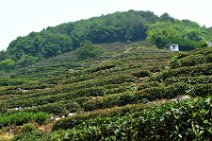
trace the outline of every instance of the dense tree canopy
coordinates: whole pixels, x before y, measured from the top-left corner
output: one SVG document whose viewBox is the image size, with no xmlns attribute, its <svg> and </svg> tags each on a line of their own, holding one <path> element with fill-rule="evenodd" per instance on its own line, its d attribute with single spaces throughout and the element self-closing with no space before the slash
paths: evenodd
<svg viewBox="0 0 212 141">
<path fill-rule="evenodd" d="M 11 42 L 7 50 L 9 54 L 14 55 L 17 60 L 19 60 L 20 59 L 22 55 L 28 55 L 47 58 L 55 56 L 72 50 L 72 43 L 71 39 L 67 36 L 62 34 L 57 33 L 59 34 L 49 32 L 45 32 L 43 31 L 39 33 L 31 32 L 28 36 L 24 37 L 19 37 L 15 40 Z"/>
<path fill-rule="evenodd" d="M 8 56 L 6 52 L 4 51 L 0 51 L 0 61 L 5 60 Z"/>
<path fill-rule="evenodd" d="M 176 40 L 180 38 L 180 36 L 176 28 L 173 24 L 165 22 L 158 22 L 150 26 L 148 31 L 147 34 L 148 35 L 147 39 L 151 42 L 158 46 L 160 48 L 162 48 L 167 44 L 171 42 L 175 42 Z"/>
<path fill-rule="evenodd" d="M 19 37 L 15 40 L 11 42 L 6 52 L 0 52 L 0 61 L 7 59 L 11 59 L 19 64 L 30 64 L 30 62 L 35 62 L 43 58 L 48 58 L 56 56 L 60 54 L 74 50 L 79 47 L 82 41 L 88 40 L 95 44 L 96 43 L 127 42 L 125 43 L 146 39 L 160 48 L 163 48 L 166 44 L 171 42 L 180 44 L 180 50 L 190 50 L 203 45 L 208 40 L 212 40 L 212 32 L 211 28 L 200 27 L 197 23 L 187 20 L 183 20 L 181 21 L 173 18 L 167 13 L 165 13 L 159 17 L 152 12 L 148 11 L 135 11 L 131 10 L 127 12 L 117 12 L 113 14 L 103 15 L 99 17 L 94 17 L 87 20 L 82 20 L 75 22 L 71 22 L 62 24 L 55 27 L 49 27 L 44 29 L 40 32 L 33 32 L 28 35 L 23 37 Z M 26 58 L 30 58 L 31 61 L 25 62 Z"/>
<path fill-rule="evenodd" d="M 190 25 L 185 26 L 183 21 L 181 24 L 181 22 L 176 20 L 174 25 L 172 22 L 158 22 L 150 26 L 147 32 L 147 40 L 148 40 L 154 44 L 158 46 L 157 47 L 161 48 L 165 47 L 166 44 L 173 43 L 178 43 L 180 47 L 181 50 L 191 50 L 195 48 L 203 46 L 205 43 L 204 35 L 205 30 L 202 30 L 204 29 L 194 27 L 193 23 Z"/>
</svg>

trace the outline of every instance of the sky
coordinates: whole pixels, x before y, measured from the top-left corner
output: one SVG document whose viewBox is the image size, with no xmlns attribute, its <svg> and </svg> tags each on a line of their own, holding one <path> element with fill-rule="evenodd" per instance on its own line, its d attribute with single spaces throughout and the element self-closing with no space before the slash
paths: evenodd
<svg viewBox="0 0 212 141">
<path fill-rule="evenodd" d="M 103 14 L 113 13 L 117 11 L 126 11 L 131 9 L 138 10 L 148 10 L 153 12 L 157 15 L 160 15 L 166 12 L 170 14 L 173 17 L 179 19 L 189 19 L 197 22 L 201 25 L 204 25 L 208 27 L 212 26 L 212 0 L 0 0 L 0 50 L 6 49 L 11 41 L 16 39 L 19 36 L 25 36 L 33 31 L 38 32 L 45 28 L 49 26 L 55 26 L 62 23 L 74 21 L 82 19 L 86 19 L 95 16 L 99 16 Z"/>
</svg>

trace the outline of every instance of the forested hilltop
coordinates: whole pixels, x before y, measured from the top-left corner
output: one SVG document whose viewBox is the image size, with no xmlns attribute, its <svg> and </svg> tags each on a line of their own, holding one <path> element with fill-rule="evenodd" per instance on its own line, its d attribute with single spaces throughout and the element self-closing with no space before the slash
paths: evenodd
<svg viewBox="0 0 212 141">
<path fill-rule="evenodd" d="M 189 20 L 179 20 L 172 17 L 166 13 L 160 16 L 155 15 L 153 12 L 147 11 L 137 11 L 131 10 L 127 12 L 117 12 L 113 14 L 103 15 L 99 17 L 95 17 L 85 20 L 80 20 L 80 21 L 64 23 L 55 27 L 48 27 L 39 32 L 32 32 L 28 35 L 23 37 L 19 37 L 15 40 L 10 43 L 6 51 L 0 51 L 0 70 L 8 70 L 18 66 L 26 66 L 34 63 L 45 58 L 49 58 L 54 57 L 61 54 L 72 51 L 81 46 L 83 41 L 87 40 L 95 44 L 119 42 L 131 43 L 132 42 L 142 40 L 146 40 L 154 44 L 159 48 L 163 48 L 166 44 L 171 43 L 178 43 L 180 47 L 180 50 L 191 50 L 199 47 L 206 46 L 206 41 L 212 41 L 212 28 L 207 28 Z"/>
</svg>

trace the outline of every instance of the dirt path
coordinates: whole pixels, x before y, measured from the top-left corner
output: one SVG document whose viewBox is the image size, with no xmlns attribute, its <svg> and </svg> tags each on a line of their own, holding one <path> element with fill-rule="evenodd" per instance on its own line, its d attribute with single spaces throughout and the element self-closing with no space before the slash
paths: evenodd
<svg viewBox="0 0 212 141">
<path fill-rule="evenodd" d="M 4 130 L 0 131 L 0 141 L 8 141 L 12 139 L 13 137 L 14 139 L 14 133 L 10 133 L 6 131 L 2 131 Z"/>
</svg>

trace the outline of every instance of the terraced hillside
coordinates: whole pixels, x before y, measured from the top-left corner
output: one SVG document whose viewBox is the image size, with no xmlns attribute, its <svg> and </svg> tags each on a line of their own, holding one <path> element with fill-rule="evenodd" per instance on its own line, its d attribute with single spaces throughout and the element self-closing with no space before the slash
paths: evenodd
<svg viewBox="0 0 212 141">
<path fill-rule="evenodd" d="M 13 72 L 2 74 L 0 92 L 1 111 L 0 122 L 1 129 L 0 140 L 8 133 L 13 140 L 62 140 L 137 140 L 212 140 L 212 105 L 211 101 L 212 87 L 212 66 L 211 62 L 212 52 L 212 48 L 207 48 L 196 50 L 192 52 L 173 53 L 165 50 L 161 50 L 150 46 L 144 47 L 141 43 L 123 44 L 118 43 L 113 45 L 103 45 L 107 52 L 99 58 L 95 59 L 81 60 L 77 60 L 74 52 L 64 54 L 54 58 L 48 59 L 29 67 L 20 69 Z"/>
<path fill-rule="evenodd" d="M 212 109 L 211 95 L 212 96 L 211 72 L 212 66 L 211 62 L 212 48 L 207 48 L 194 51 L 190 53 L 180 53 L 172 58 L 170 65 L 166 66 L 162 71 L 151 73 L 149 77 L 142 82 L 142 78 L 148 74 L 144 69 L 140 68 L 140 70 L 132 75 L 139 77 L 141 81 L 138 83 L 134 83 L 130 86 L 133 90 L 118 94 L 113 94 L 91 99 L 84 103 L 84 107 L 85 113 L 79 113 L 74 116 L 63 119 L 54 124 L 53 129 L 54 132 L 50 139 L 75 140 L 211 140 L 212 138 Z M 57 129 L 66 129 L 61 131 Z"/>
</svg>

